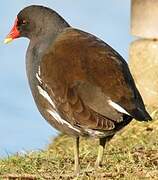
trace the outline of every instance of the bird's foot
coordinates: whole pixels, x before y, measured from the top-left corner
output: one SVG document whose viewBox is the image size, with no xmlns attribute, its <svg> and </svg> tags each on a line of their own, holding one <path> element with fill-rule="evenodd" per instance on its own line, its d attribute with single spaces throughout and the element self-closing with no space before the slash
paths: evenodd
<svg viewBox="0 0 158 180">
<path fill-rule="evenodd" d="M 95 169 L 98 169 L 102 167 L 102 165 L 100 161 L 96 160 L 95 165 Z"/>
</svg>

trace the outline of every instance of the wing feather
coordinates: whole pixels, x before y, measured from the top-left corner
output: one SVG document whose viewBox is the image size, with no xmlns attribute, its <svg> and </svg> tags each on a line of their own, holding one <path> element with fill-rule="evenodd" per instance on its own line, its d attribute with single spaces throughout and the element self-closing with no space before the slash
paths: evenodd
<svg viewBox="0 0 158 180">
<path fill-rule="evenodd" d="M 110 100 L 120 106 L 130 114 L 128 115 L 138 119 L 142 118 L 146 111 L 141 97 L 136 87 L 133 79 L 131 75 L 127 64 L 120 55 L 104 42 L 92 35 L 76 29 L 68 28 L 63 32 L 61 33 L 46 52 L 41 61 L 41 78 L 52 90 L 58 100 L 59 108 L 60 112 L 65 116 L 70 123 L 76 123 L 77 125 L 89 127 L 93 129 L 111 129 L 115 127 L 115 124 L 123 120 L 123 114 L 119 112 L 108 103 Z"/>
</svg>

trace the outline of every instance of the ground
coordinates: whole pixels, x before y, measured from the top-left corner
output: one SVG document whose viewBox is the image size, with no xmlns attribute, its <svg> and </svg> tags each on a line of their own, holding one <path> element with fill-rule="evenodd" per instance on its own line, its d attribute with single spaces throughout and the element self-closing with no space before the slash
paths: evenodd
<svg viewBox="0 0 158 180">
<path fill-rule="evenodd" d="M 17 154 L 0 160 L 0 180 L 20 180 L 34 180 L 38 179 L 42 180 L 51 179 L 49 180 L 58 179 L 81 179 L 85 180 L 102 179 L 109 180 L 114 179 L 125 180 L 154 179 L 158 179 L 158 121 L 156 116 L 153 112 L 154 119 L 156 119 L 151 122 L 140 122 L 133 120 L 133 122 L 121 131 L 107 144 L 102 167 L 97 170 L 94 169 L 94 165 L 96 158 L 97 154 L 97 150 L 98 140 L 92 139 L 81 139 L 80 149 L 81 169 L 81 173 L 79 177 L 75 177 L 73 174 L 73 165 L 74 161 L 73 156 L 73 143 L 72 138 L 65 135 L 61 135 L 54 140 L 53 142 L 46 150 L 34 152 L 29 152 L 25 154 Z"/>
</svg>

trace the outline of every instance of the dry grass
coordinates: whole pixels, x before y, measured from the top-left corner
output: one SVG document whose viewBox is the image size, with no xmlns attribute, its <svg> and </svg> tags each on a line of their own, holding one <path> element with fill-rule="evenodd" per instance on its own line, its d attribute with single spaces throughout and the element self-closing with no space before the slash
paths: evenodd
<svg viewBox="0 0 158 180">
<path fill-rule="evenodd" d="M 26 180 L 41 179 L 82 179 L 86 180 L 91 179 L 122 179 L 126 180 L 149 179 L 158 179 L 158 120 L 153 121 L 148 123 L 143 123 L 134 121 L 129 125 L 117 134 L 110 142 L 107 146 L 104 157 L 103 165 L 100 169 L 96 170 L 94 168 L 94 164 L 97 154 L 97 147 L 98 141 L 93 139 L 81 139 L 80 153 L 81 165 L 82 168 L 80 176 L 76 178 L 73 175 L 73 142 L 71 138 L 65 135 L 61 135 L 54 140 L 53 144 L 49 145 L 48 150 L 41 151 L 37 152 L 31 152 L 24 155 L 16 155 L 0 160 L 0 179 L 10 180 L 19 179 Z M 156 115 L 154 119 L 158 119 Z"/>
</svg>

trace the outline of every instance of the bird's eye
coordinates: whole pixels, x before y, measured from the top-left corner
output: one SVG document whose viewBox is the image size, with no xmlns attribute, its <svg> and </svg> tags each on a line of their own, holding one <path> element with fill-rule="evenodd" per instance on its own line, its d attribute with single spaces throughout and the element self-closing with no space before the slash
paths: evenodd
<svg viewBox="0 0 158 180">
<path fill-rule="evenodd" d="M 22 25 L 28 24 L 27 23 L 27 21 L 26 20 L 22 20 Z"/>
</svg>

